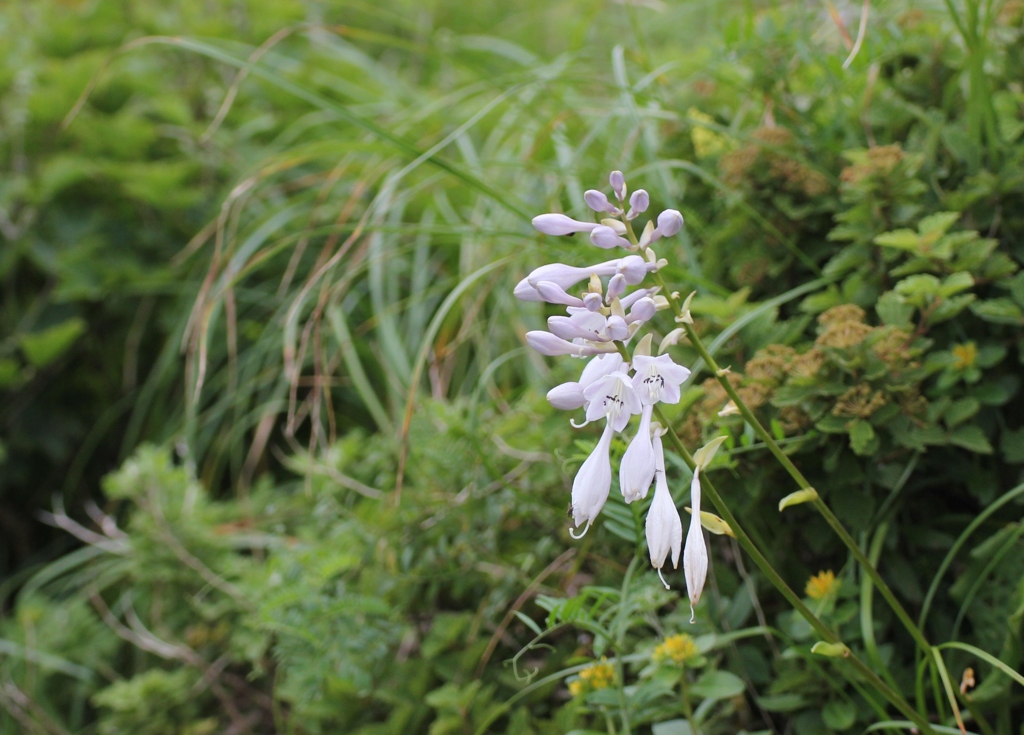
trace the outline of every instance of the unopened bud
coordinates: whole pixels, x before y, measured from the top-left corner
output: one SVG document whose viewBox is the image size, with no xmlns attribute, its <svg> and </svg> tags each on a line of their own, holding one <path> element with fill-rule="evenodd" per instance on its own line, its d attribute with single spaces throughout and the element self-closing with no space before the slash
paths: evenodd
<svg viewBox="0 0 1024 735">
<path fill-rule="evenodd" d="M 659 213 L 657 229 L 660 237 L 670 237 L 678 233 L 682 228 L 684 221 L 683 216 L 676 210 L 670 209 Z"/>
<path fill-rule="evenodd" d="M 618 213 L 620 211 L 610 202 L 605 194 L 597 190 L 590 189 L 584 193 L 584 199 L 586 203 L 593 211 L 598 212 Z"/>
<path fill-rule="evenodd" d="M 548 303 L 579 307 L 584 305 L 583 300 L 568 293 L 558 285 L 549 281 L 539 281 L 536 286 L 536 290 L 544 301 Z"/>
<path fill-rule="evenodd" d="M 610 304 L 625 292 L 627 285 L 625 277 L 621 274 L 615 274 L 609 281 L 606 297 L 606 302 Z"/>
<path fill-rule="evenodd" d="M 554 407 L 561 410 L 573 410 L 582 407 L 585 403 L 585 399 L 583 393 L 583 386 L 577 382 L 567 382 L 554 387 L 547 394 L 547 400 Z"/>
<path fill-rule="evenodd" d="M 650 201 L 648 193 L 641 189 L 636 191 L 631 195 L 629 200 L 630 208 L 626 216 L 627 220 L 631 220 L 640 214 L 646 211 L 649 205 Z"/>
<path fill-rule="evenodd" d="M 556 236 L 568 235 L 585 231 L 589 232 L 599 225 L 595 223 L 588 223 L 575 220 L 563 214 L 555 213 L 548 213 L 533 217 L 532 224 L 537 230 L 544 234 Z"/>
<path fill-rule="evenodd" d="M 593 244 L 603 249 L 611 249 L 617 247 L 629 248 L 630 244 L 627 240 L 619 236 L 611 227 L 600 225 L 591 230 L 590 239 Z"/>
<path fill-rule="evenodd" d="M 627 191 L 624 177 L 621 171 L 616 170 L 611 172 L 609 178 L 609 182 L 616 196 L 620 202 L 625 201 Z"/>
<path fill-rule="evenodd" d="M 589 292 L 584 295 L 582 301 L 585 308 L 592 312 L 596 312 L 600 310 L 603 304 L 603 299 L 600 293 Z"/>
<path fill-rule="evenodd" d="M 646 297 L 637 301 L 631 309 L 627 318 L 627 323 L 641 322 L 645 322 L 651 319 L 656 314 L 657 308 L 654 299 Z"/>
</svg>

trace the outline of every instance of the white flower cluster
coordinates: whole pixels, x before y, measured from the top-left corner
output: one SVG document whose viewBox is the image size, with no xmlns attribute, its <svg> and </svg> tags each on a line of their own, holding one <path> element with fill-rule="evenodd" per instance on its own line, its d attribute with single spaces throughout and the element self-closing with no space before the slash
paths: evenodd
<svg viewBox="0 0 1024 735">
<path fill-rule="evenodd" d="M 655 287 L 627 291 L 630 286 L 640 286 L 648 274 L 665 265 L 649 247 L 657 240 L 677 234 L 683 226 L 683 216 L 676 210 L 666 210 L 648 224 L 633 244 L 632 220 L 647 210 L 650 200 L 646 191 L 638 190 L 628 197 L 623 173 L 614 170 L 608 179 L 618 204 L 598 190 L 588 190 L 583 197 L 593 211 L 613 216 L 596 223 L 578 221 L 558 212 L 535 216 L 533 226 L 543 234 L 564 236 L 587 231 L 591 244 L 603 249 L 625 249 L 623 256 L 583 268 L 557 263 L 536 268 L 516 286 L 514 294 L 522 300 L 564 305 L 568 316 L 549 316 L 548 331 L 527 332 L 527 343 L 543 355 L 591 357 L 578 380 L 554 387 L 548 394 L 549 403 L 562 410 L 585 409 L 586 422 L 607 420 L 598 444 L 579 469 L 572 486 L 571 513 L 580 537 L 589 529 L 608 498 L 612 479 L 610 448 L 613 433 L 624 431 L 632 415 L 641 414 L 638 430 L 622 458 L 619 473 L 620 489 L 627 504 L 646 497 L 653 482 L 655 491 L 645 525 L 651 560 L 663 582 L 662 569 L 670 553 L 675 568 L 683 554 L 685 576 L 691 605 L 699 600 L 707 570 L 707 554 L 700 522 L 700 495 L 699 472 L 695 472 L 691 493 L 692 515 L 684 553 L 681 519 L 668 487 L 661 436 L 664 432 L 652 419 L 653 406 L 660 402 L 675 404 L 680 400 L 680 387 L 691 372 L 666 355 L 650 356 L 651 337 L 640 340 L 627 363 L 620 353 L 620 345 L 627 345 L 647 321 L 668 304 Z M 587 288 L 577 295 L 569 291 L 585 280 Z"/>
</svg>

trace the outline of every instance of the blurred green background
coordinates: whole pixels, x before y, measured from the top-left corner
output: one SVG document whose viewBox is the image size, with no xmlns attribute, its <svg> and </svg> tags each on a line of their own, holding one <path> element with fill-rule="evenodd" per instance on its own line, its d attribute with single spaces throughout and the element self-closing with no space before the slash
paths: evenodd
<svg viewBox="0 0 1024 735">
<path fill-rule="evenodd" d="M 617 167 L 660 208 L 679 208 L 688 226 L 666 251 L 669 283 L 696 293 L 698 323 L 749 399 L 937 641 L 968 640 L 1020 671 L 1024 609 L 1021 357 L 1024 293 L 1024 4 L 1016 0 L 875 3 L 541 0 L 460 2 L 244 0 L 11 0 L 0 8 L 0 636 L 0 733 L 619 733 L 690 734 L 677 687 L 689 682 L 703 732 L 856 732 L 885 721 L 875 702 L 808 651 L 814 639 L 727 538 L 714 538 L 712 590 L 695 628 L 675 589 L 666 594 L 646 566 L 626 575 L 631 557 L 646 554 L 629 508 L 615 498 L 585 542 L 569 540 L 563 514 L 573 473 L 597 439 L 549 409 L 543 392 L 579 372 L 573 360 L 548 361 L 526 351 L 521 335 L 544 324 L 541 305 L 516 303 L 510 289 L 530 269 L 554 260 L 579 264 L 595 256 L 580 239 L 539 238 L 528 218 L 550 210 L 588 218 L 581 196 Z M 697 375 L 673 417 L 688 444 L 728 434 L 715 481 L 794 589 L 825 568 L 840 580 L 817 605 L 844 639 L 935 722 L 954 726 L 947 703 L 920 679 L 913 647 L 821 522 L 801 509 L 776 513 L 789 482 L 740 422 L 718 416 L 725 393 Z M 964 710 L 974 732 L 1024 733 L 1022 689 L 990 663 L 954 650 L 946 663 L 956 678 L 971 665 L 980 685 Z M 704 656 L 684 669 L 651 658 L 656 643 L 677 631 L 697 635 Z M 627 657 L 626 681 L 582 691 L 565 683 L 602 657 Z M 689 479 L 673 457 L 680 504 Z M 593 631 L 614 620 L 615 640 Z M 549 627 L 548 647 L 527 645 Z"/>
</svg>

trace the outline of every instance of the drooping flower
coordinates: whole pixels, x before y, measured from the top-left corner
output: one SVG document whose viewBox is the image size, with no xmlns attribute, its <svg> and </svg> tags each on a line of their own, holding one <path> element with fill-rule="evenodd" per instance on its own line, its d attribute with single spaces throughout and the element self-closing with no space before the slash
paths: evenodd
<svg viewBox="0 0 1024 735">
<path fill-rule="evenodd" d="M 610 444 L 614 429 L 610 418 L 597 445 L 581 466 L 574 479 L 571 494 L 571 507 L 574 525 L 577 529 L 584 528 L 577 536 L 570 528 L 570 534 L 575 538 L 579 538 L 586 534 L 593 522 L 599 514 L 609 495 L 611 483 Z"/>
<path fill-rule="evenodd" d="M 620 489 L 627 504 L 646 497 L 656 472 L 656 457 L 650 433 L 653 405 L 647 405 L 642 408 L 640 424 L 636 435 L 627 448 L 622 458 L 619 471 Z"/>
<path fill-rule="evenodd" d="M 700 599 L 706 579 L 708 564 L 708 556 L 700 519 L 701 488 L 699 478 L 699 465 L 694 470 L 694 474 L 691 484 L 691 504 L 692 512 L 683 555 L 683 564 L 687 590 L 691 606 L 691 623 L 695 622 L 695 615 L 694 608 Z"/>
<path fill-rule="evenodd" d="M 638 355 L 634 359 L 635 374 L 633 378 L 634 387 L 639 395 L 642 402 L 652 404 L 660 402 L 671 404 L 678 403 L 681 397 L 680 386 L 690 376 L 690 370 L 675 363 L 669 355 L 649 356 Z"/>
<path fill-rule="evenodd" d="M 677 569 L 683 540 L 681 519 L 668 487 L 665 471 L 663 448 L 660 435 L 656 433 L 653 442 L 656 463 L 655 480 L 655 494 L 646 521 L 646 535 L 651 561 L 666 589 L 670 588 L 662 573 L 662 569 L 671 551 L 673 566 Z"/>
<path fill-rule="evenodd" d="M 623 358 L 617 353 L 600 354 L 591 359 L 584 368 L 578 381 L 567 382 L 554 387 L 547 394 L 548 401 L 556 408 L 564 410 L 571 410 L 583 407 L 588 403 L 584 395 L 584 390 L 598 379 L 623 368 Z"/>
</svg>

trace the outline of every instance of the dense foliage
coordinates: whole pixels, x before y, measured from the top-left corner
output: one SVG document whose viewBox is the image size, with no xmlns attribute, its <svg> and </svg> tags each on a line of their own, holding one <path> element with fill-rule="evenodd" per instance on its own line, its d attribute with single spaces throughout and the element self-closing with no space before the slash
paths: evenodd
<svg viewBox="0 0 1024 735">
<path fill-rule="evenodd" d="M 818 638 L 728 536 L 709 536 L 713 568 L 695 626 L 676 586 L 666 592 L 646 564 L 639 510 L 613 495 L 599 524 L 579 543 L 565 533 L 569 482 L 598 437 L 572 428 L 542 398 L 547 387 L 579 375 L 572 359 L 550 364 L 523 349 L 522 334 L 543 324 L 544 308 L 514 302 L 512 284 L 540 262 L 581 262 L 582 238 L 538 238 L 528 217 L 551 210 L 588 218 L 579 195 L 617 167 L 687 219 L 663 277 L 692 301 L 695 325 L 741 395 L 849 530 L 932 642 L 976 645 L 1012 672 L 1024 669 L 1024 430 L 1020 373 L 1024 355 L 1024 5 L 1016 1 L 872 8 L 853 59 L 861 8 L 754 3 L 726 12 L 711 4 L 249 2 L 46 2 L 21 2 L 0 17 L 0 270 L 5 296 L 0 308 L 0 508 L 6 577 L 0 639 L 0 733 L 591 733 L 851 732 L 901 718 L 839 659 L 810 652 Z M 708 475 L 772 565 L 854 652 L 933 723 L 957 730 L 943 683 L 827 524 L 805 505 L 777 509 L 795 486 L 739 415 L 720 415 L 729 398 L 684 340 L 671 353 L 695 372 L 671 418 L 691 452 L 715 436 L 728 436 Z M 942 650 L 968 731 L 1012 735 L 1024 721 L 1024 690 L 992 661 L 962 647 Z M 673 454 L 668 474 L 682 507 L 689 471 Z"/>
</svg>

